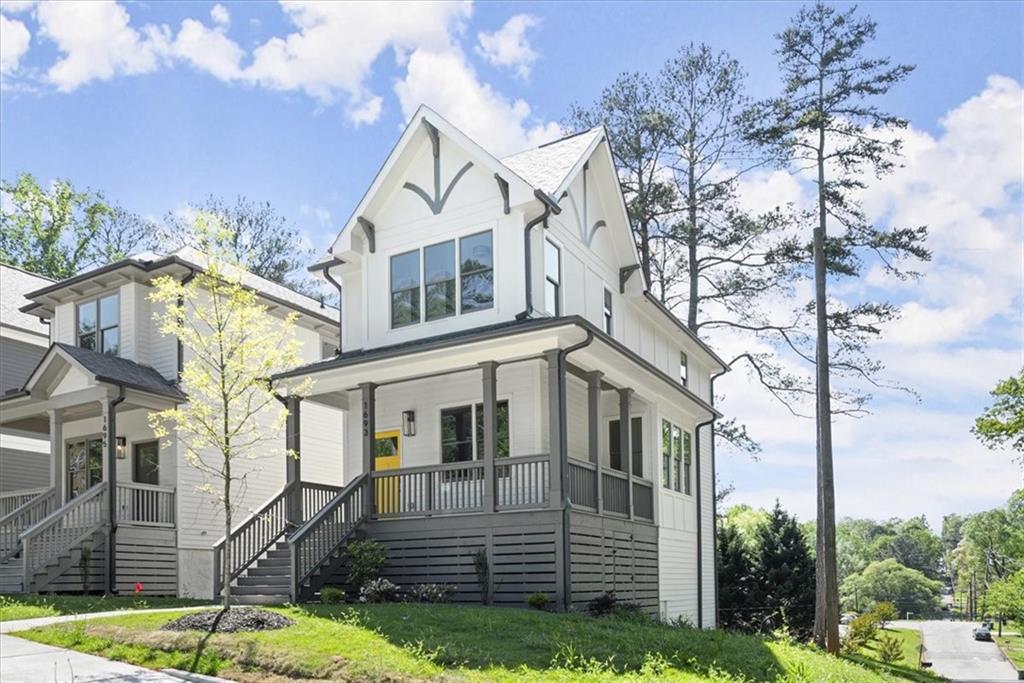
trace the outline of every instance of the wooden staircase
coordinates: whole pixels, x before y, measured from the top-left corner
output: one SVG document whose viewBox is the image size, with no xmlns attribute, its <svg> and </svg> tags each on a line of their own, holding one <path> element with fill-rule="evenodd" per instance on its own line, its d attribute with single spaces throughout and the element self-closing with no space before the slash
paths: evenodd
<svg viewBox="0 0 1024 683">
<path fill-rule="evenodd" d="M 280 541 L 245 570 L 235 581 L 231 590 L 233 603 L 243 605 L 262 604 L 278 604 L 290 601 L 291 594 L 290 550 L 286 541 Z"/>
</svg>

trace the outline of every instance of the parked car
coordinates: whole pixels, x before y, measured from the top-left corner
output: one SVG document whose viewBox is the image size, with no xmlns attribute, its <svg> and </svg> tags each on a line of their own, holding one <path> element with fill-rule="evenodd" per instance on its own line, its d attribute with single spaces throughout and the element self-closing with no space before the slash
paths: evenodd
<svg viewBox="0 0 1024 683">
<path fill-rule="evenodd" d="M 987 625 L 983 625 L 974 629 L 973 630 L 973 636 L 976 641 L 992 641 L 991 628 Z"/>
</svg>

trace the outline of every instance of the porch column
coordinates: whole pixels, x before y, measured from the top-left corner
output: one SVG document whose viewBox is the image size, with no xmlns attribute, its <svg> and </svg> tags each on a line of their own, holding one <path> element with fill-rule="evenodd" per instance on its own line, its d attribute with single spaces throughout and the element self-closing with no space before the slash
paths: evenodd
<svg viewBox="0 0 1024 683">
<path fill-rule="evenodd" d="M 619 434 L 621 458 L 625 465 L 625 471 L 627 475 L 627 486 L 628 514 L 629 518 L 633 519 L 633 480 L 632 441 L 630 411 L 630 401 L 633 390 L 629 388 L 622 388 L 617 390 L 619 395 Z"/>
<path fill-rule="evenodd" d="M 363 472 L 368 474 L 373 472 L 376 446 L 375 441 L 375 397 L 376 385 L 372 383 L 364 383 L 359 385 L 361 396 L 362 426 L 362 442 Z M 364 514 L 368 516 L 374 512 L 375 483 L 371 480 L 366 488 L 366 493 L 364 497 Z"/>
<path fill-rule="evenodd" d="M 564 491 L 563 478 L 566 467 L 565 396 L 565 364 L 560 349 L 553 349 L 544 352 L 548 370 L 549 445 L 549 502 L 551 508 L 559 510 L 562 506 Z"/>
<path fill-rule="evenodd" d="M 599 371 L 587 372 L 588 396 L 588 410 L 589 460 L 595 467 L 594 481 L 596 508 L 598 514 L 603 514 L 603 493 L 599 443 L 600 419 L 601 383 L 604 374 Z"/>
<path fill-rule="evenodd" d="M 287 523 L 294 527 L 300 526 L 303 521 L 301 479 L 301 447 L 300 396 L 288 396 L 285 402 L 288 413 L 286 424 L 286 448 L 289 452 L 286 456 L 286 485 L 289 489 L 287 504 Z"/>
<path fill-rule="evenodd" d="M 64 471 L 63 454 L 62 417 L 59 410 L 54 409 L 47 411 L 49 419 L 50 433 L 50 465 L 51 469 L 50 484 L 54 489 L 57 500 L 55 507 L 60 507 L 65 501 L 65 487 L 66 475 Z"/>
<path fill-rule="evenodd" d="M 483 462 L 484 466 L 484 481 L 482 503 L 484 512 L 494 512 L 496 504 L 496 489 L 495 466 L 497 455 L 497 398 L 496 375 L 497 364 L 494 360 L 480 363 L 482 374 L 482 389 L 484 444 Z"/>
<path fill-rule="evenodd" d="M 108 595 L 116 593 L 117 583 L 116 537 L 118 516 L 117 501 L 117 426 L 116 413 L 118 404 L 123 400 L 123 390 L 120 398 L 111 398 L 101 402 L 104 430 L 104 456 L 103 479 L 107 486 L 106 495 L 107 508 L 106 571 L 104 591 Z"/>
</svg>

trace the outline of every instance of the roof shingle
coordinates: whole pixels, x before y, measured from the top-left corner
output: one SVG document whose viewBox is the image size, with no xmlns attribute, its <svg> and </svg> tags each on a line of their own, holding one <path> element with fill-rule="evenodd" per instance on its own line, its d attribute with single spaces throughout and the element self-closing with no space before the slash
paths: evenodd
<svg viewBox="0 0 1024 683">
<path fill-rule="evenodd" d="M 63 343 L 53 344 L 66 353 L 83 366 L 99 380 L 178 400 L 184 400 L 185 396 L 178 388 L 169 382 L 152 367 L 142 365 L 126 359 Z"/>
</svg>

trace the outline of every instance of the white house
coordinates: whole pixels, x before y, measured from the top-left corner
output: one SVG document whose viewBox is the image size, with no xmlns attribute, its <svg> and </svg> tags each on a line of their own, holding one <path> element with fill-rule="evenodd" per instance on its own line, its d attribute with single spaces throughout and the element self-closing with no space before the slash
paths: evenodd
<svg viewBox="0 0 1024 683">
<path fill-rule="evenodd" d="M 154 278 L 164 275 L 185 279 L 203 268 L 203 256 L 186 247 L 170 255 L 141 254 L 56 283 L 34 277 L 28 286 L 15 286 L 32 276 L 4 267 L 2 344 L 5 380 L 10 376 L 16 388 L 0 398 L 0 422 L 4 436 L 44 444 L 43 453 L 4 446 L 0 461 L 0 592 L 43 592 L 111 589 L 130 592 L 141 581 L 145 593 L 205 597 L 212 596 L 214 546 L 223 533 L 223 516 L 211 497 L 197 489 L 203 482 L 173 439 L 158 442 L 149 426 L 148 413 L 186 400 L 176 383 L 187 354 L 174 338 L 160 334 L 148 296 Z M 296 334 L 302 343 L 302 358 L 311 363 L 336 352 L 337 310 L 249 273 L 243 282 L 258 292 L 270 316 L 298 313 Z M 307 435 L 303 441 L 307 479 L 300 493 L 309 507 L 329 497 L 342 481 L 341 444 L 315 433 L 341 433 L 343 415 L 333 407 L 306 410 Z M 279 457 L 240 461 L 250 470 L 244 488 L 236 492 L 243 518 L 283 488 L 287 472 Z M 49 324 L 30 330 L 36 355 L 8 365 L 7 326 L 41 319 Z"/>
<path fill-rule="evenodd" d="M 344 434 L 344 491 L 254 567 L 262 573 L 274 562 L 292 562 L 279 572 L 295 599 L 310 597 L 325 583 L 344 583 L 344 545 L 356 534 L 380 539 L 391 558 L 384 575 L 399 583 L 442 582 L 456 585 L 460 601 L 480 599 L 473 558 L 482 549 L 491 567 L 488 591 L 496 604 L 522 605 L 527 594 L 545 591 L 566 608 L 578 608 L 608 589 L 668 618 L 683 617 L 702 627 L 715 626 L 714 490 L 712 378 L 725 371 L 725 363 L 646 291 L 605 131 L 597 128 L 502 159 L 496 158 L 425 106 L 416 113 L 326 255 L 312 268 L 341 289 L 340 354 L 281 375 L 282 388 L 309 376 L 315 380 L 313 395 L 293 401 L 292 439 L 308 432 L 297 416 L 320 404 L 355 414 Z M 248 571 L 233 569 L 240 581 L 252 581 Z"/>
</svg>

